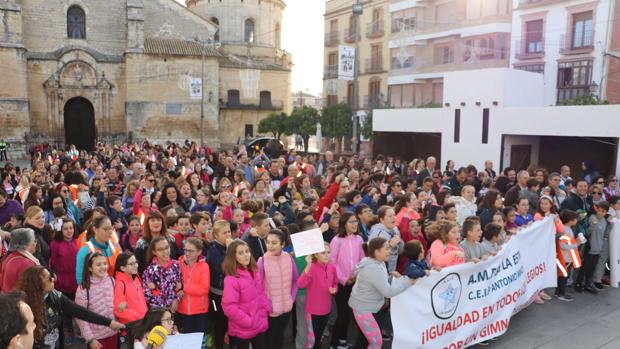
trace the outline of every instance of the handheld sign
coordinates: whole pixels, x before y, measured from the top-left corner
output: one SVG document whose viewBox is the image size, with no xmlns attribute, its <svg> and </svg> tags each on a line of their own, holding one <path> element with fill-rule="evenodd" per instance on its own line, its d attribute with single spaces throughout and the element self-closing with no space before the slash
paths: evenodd
<svg viewBox="0 0 620 349">
<path fill-rule="evenodd" d="M 324 242 L 321 230 L 318 228 L 294 234 L 291 235 L 291 239 L 296 257 L 301 257 L 312 254 L 322 252 L 325 250 Z"/>
</svg>

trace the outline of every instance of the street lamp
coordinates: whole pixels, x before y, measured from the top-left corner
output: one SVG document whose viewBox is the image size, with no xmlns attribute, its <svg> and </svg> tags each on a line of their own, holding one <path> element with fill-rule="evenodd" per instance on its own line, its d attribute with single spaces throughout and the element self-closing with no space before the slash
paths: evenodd
<svg viewBox="0 0 620 349">
<path fill-rule="evenodd" d="M 354 153 L 358 153 L 359 125 L 359 116 L 357 115 L 358 95 L 357 97 L 358 91 L 359 59 L 360 17 L 363 13 L 363 5 L 360 0 L 356 0 L 358 1 L 352 5 L 352 13 L 355 19 L 355 55 L 352 100 L 352 107 L 353 113 L 352 117 L 353 121 L 353 140 L 352 149 Z"/>
</svg>

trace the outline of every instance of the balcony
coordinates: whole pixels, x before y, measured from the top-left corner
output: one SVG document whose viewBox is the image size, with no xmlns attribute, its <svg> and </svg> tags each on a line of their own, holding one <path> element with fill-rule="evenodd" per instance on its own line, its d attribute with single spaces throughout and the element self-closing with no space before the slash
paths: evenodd
<svg viewBox="0 0 620 349">
<path fill-rule="evenodd" d="M 323 78 L 325 79 L 336 78 L 338 75 L 338 65 L 336 64 L 332 65 L 325 65 L 324 68 L 324 73 Z"/>
<path fill-rule="evenodd" d="M 539 6 L 548 5 L 550 4 L 562 2 L 564 0 L 519 0 L 518 7 L 516 8 L 520 10 L 522 9 L 526 9 L 535 7 Z"/>
<path fill-rule="evenodd" d="M 535 59 L 544 57 L 545 54 L 544 49 L 545 44 L 543 39 L 542 41 L 532 42 L 522 42 L 519 40 L 515 41 L 515 58 L 522 60 Z"/>
<path fill-rule="evenodd" d="M 347 43 L 354 43 L 356 39 L 355 30 L 355 28 L 348 28 L 350 29 L 345 29 L 344 36 L 344 41 Z M 361 36 L 360 36 L 358 32 L 357 39 L 359 40 Z"/>
<path fill-rule="evenodd" d="M 269 100 L 271 101 L 257 99 L 243 99 L 240 103 L 224 101 L 220 101 L 220 109 L 225 109 L 236 110 L 234 109 L 243 110 L 283 110 L 283 100 Z"/>
<path fill-rule="evenodd" d="M 409 56 L 405 57 L 392 57 L 391 60 L 391 67 L 390 65 L 391 70 L 413 69 L 415 68 L 415 58 L 412 56 Z"/>
<path fill-rule="evenodd" d="M 393 18 L 391 25 L 391 33 L 409 33 L 413 32 L 416 28 L 416 17 L 402 17 L 400 18 Z"/>
<path fill-rule="evenodd" d="M 382 37 L 384 34 L 384 20 L 380 19 L 366 25 L 366 37 L 369 38 L 375 38 Z"/>
<path fill-rule="evenodd" d="M 325 38 L 324 40 L 325 46 L 330 47 L 336 46 L 340 43 L 339 38 L 339 33 L 338 31 L 335 31 L 331 32 L 325 33 Z"/>
<path fill-rule="evenodd" d="M 365 95 L 364 98 L 363 104 L 364 108 L 372 109 L 381 108 L 385 105 L 382 101 L 381 96 L 383 94 L 377 94 L 375 95 Z"/>
<path fill-rule="evenodd" d="M 560 37 L 560 41 L 559 45 L 561 54 L 567 55 L 587 53 L 594 50 L 593 41 L 593 31 L 587 31 L 575 38 L 571 35 L 562 34 Z"/>
<path fill-rule="evenodd" d="M 382 72 L 383 70 L 382 57 L 377 57 L 373 58 L 367 59 L 365 61 L 365 73 L 375 73 Z"/>
<path fill-rule="evenodd" d="M 558 92 L 557 97 L 557 104 L 560 104 L 565 101 L 570 100 L 575 98 L 592 94 L 592 87 L 588 86 L 586 87 L 581 86 L 581 87 L 557 87 Z"/>
</svg>

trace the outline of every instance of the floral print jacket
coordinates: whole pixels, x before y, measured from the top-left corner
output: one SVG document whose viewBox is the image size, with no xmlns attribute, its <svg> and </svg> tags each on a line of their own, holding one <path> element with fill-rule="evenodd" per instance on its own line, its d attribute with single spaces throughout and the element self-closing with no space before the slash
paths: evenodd
<svg viewBox="0 0 620 349">
<path fill-rule="evenodd" d="M 160 307 L 170 307 L 174 300 L 180 301 L 182 295 L 176 289 L 177 283 L 182 283 L 182 273 L 178 261 L 170 259 L 165 265 L 161 265 L 156 256 L 153 258 L 152 262 L 148 265 L 143 274 L 143 286 L 147 303 L 151 307 L 155 306 Z M 147 285 L 152 282 L 155 286 L 155 289 L 150 289 Z"/>
</svg>

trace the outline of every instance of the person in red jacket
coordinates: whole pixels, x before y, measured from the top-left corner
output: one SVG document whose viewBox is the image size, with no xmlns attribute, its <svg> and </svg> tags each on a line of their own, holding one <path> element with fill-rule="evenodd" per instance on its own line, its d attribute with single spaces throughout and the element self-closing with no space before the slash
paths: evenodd
<svg viewBox="0 0 620 349">
<path fill-rule="evenodd" d="M 339 174 L 335 179 L 335 180 L 330 186 L 325 194 L 320 200 L 317 209 L 315 213 L 315 219 L 318 223 L 322 220 L 319 218 L 323 215 L 324 209 L 328 209 L 334 201 L 339 193 L 340 187 L 340 183 L 344 178 L 344 174 Z"/>
<path fill-rule="evenodd" d="M 9 292 L 13 290 L 21 274 L 27 269 L 40 264 L 37 258 L 33 255 L 36 250 L 36 241 L 33 230 L 28 228 L 20 228 L 11 232 L 10 254 L 3 258 L 0 270 L 1 280 L 2 281 L 0 289 L 4 292 Z"/>
<path fill-rule="evenodd" d="M 203 242 L 200 238 L 194 237 L 190 237 L 185 242 L 185 255 L 179 259 L 183 278 L 183 294 L 177 312 L 179 315 L 179 329 L 181 333 L 189 333 L 204 332 L 206 328 L 211 333 L 208 315 L 209 305 L 210 273 L 210 268 L 202 256 Z M 203 337 L 203 347 L 212 347 L 213 336 L 209 333 Z"/>
<path fill-rule="evenodd" d="M 138 275 L 138 263 L 136 258 L 131 252 L 125 251 L 118 256 L 116 261 L 115 268 L 114 306 L 114 315 L 122 324 L 129 324 L 143 318 L 148 310 L 141 281 Z"/>
</svg>

